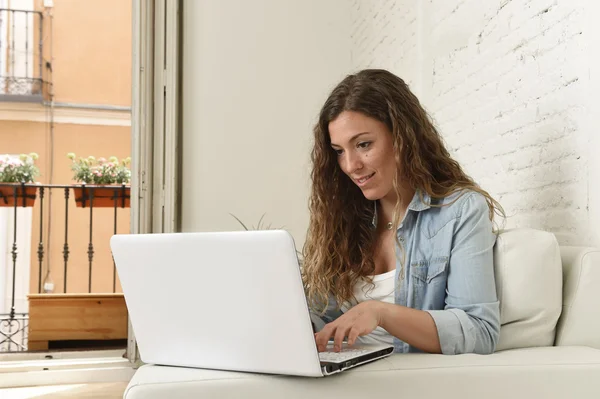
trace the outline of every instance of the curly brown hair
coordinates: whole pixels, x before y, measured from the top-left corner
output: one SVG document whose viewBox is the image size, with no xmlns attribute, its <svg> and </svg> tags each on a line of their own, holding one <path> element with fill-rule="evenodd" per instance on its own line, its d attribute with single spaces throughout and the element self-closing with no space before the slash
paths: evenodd
<svg viewBox="0 0 600 399">
<path fill-rule="evenodd" d="M 478 192 L 484 196 L 488 204 L 490 220 L 494 221 L 494 214 L 505 216 L 501 205 L 474 182 L 451 157 L 445 146 L 442 138 L 417 98 L 402 79 L 385 70 L 367 69 L 346 77 L 334 88 L 321 109 L 318 121 L 314 128 L 314 144 L 311 156 L 312 164 L 312 189 L 309 202 L 310 220 L 303 252 L 304 257 L 302 275 L 309 304 L 314 309 L 325 310 L 331 296 L 339 306 L 353 298 L 353 289 L 358 280 L 370 276 L 375 270 L 373 255 L 375 249 L 376 233 L 372 226 L 374 208 L 373 202 L 365 198 L 361 191 L 341 169 L 330 141 L 329 124 L 345 111 L 359 112 L 384 123 L 392 134 L 397 173 L 393 186 L 398 198 L 394 214 L 394 228 L 399 224 L 401 200 L 399 181 L 422 193 L 426 193 L 432 198 L 444 198 L 455 192 L 468 189 Z"/>
</svg>

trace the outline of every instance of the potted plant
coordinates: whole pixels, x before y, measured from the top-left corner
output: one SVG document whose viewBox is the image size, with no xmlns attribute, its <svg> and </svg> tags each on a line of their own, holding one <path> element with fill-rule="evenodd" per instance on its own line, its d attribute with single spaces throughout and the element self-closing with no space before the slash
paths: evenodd
<svg viewBox="0 0 600 399">
<path fill-rule="evenodd" d="M 258 230 L 270 230 L 275 229 L 280 230 L 285 228 L 283 227 L 272 227 L 272 224 L 265 225 L 263 222 L 264 216 L 267 214 L 263 214 L 259 220 L 256 226 L 253 225 L 249 227 L 239 219 L 235 214 L 229 213 L 244 229 L 245 231 Z M 296 250 L 298 261 L 301 268 L 303 264 L 303 256 L 302 251 Z"/>
<path fill-rule="evenodd" d="M 73 179 L 82 185 L 74 188 L 75 200 L 78 207 L 84 207 L 88 206 L 97 207 L 130 207 L 130 187 L 128 184 L 131 179 L 131 172 L 129 167 L 131 160 L 129 157 L 119 160 L 113 156 L 108 159 L 102 158 L 97 159 L 92 156 L 77 159 L 75 153 L 66 154 L 72 162 L 71 168 L 74 173 Z"/>
<path fill-rule="evenodd" d="M 26 185 L 34 182 L 35 177 L 39 176 L 39 170 L 35 164 L 39 156 L 35 153 L 21 154 L 19 158 L 12 158 L 8 155 L 0 159 L 0 206 L 5 206 L 14 207 L 12 206 L 31 207 L 34 205 L 36 197 L 37 187 Z"/>
</svg>

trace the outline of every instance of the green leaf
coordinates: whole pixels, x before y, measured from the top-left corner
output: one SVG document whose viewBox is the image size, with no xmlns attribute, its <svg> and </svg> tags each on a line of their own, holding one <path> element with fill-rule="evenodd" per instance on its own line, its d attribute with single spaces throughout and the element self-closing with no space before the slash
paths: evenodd
<svg viewBox="0 0 600 399">
<path fill-rule="evenodd" d="M 250 230 L 246 227 L 246 226 L 239 218 L 234 215 L 230 213 L 229 214 L 233 217 L 243 226 L 246 231 Z"/>
</svg>

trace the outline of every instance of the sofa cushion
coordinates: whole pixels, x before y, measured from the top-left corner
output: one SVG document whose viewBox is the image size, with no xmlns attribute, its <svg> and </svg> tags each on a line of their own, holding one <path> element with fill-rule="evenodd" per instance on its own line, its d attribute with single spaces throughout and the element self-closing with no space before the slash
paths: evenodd
<svg viewBox="0 0 600 399">
<path fill-rule="evenodd" d="M 382 397 L 467 399 L 534 398 L 574 398 L 583 399 L 600 397 L 600 379 L 596 378 L 600 371 L 600 350 L 583 347 L 549 347 L 508 350 L 490 355 L 462 355 L 398 354 L 327 378 L 307 378 L 146 365 L 137 370 L 124 395 L 125 399 L 239 398 L 287 398 L 357 398 Z"/>
<path fill-rule="evenodd" d="M 555 236 L 548 232 L 523 228 L 503 231 L 498 237 L 494 250 L 495 273 L 497 290 L 500 303 L 501 327 L 499 341 L 496 350 L 554 345 L 556 326 L 562 307 L 562 269 L 560 249 Z"/>
</svg>

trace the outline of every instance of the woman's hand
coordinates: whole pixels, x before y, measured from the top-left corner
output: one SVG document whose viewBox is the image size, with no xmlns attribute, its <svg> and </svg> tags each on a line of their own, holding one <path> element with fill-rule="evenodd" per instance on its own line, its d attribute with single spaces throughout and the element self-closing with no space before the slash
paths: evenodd
<svg viewBox="0 0 600 399">
<path fill-rule="evenodd" d="M 334 339 L 334 351 L 341 351 L 343 338 L 347 337 L 348 345 L 353 345 L 358 337 L 369 334 L 379 326 L 381 321 L 379 301 L 371 300 L 359 304 L 353 307 L 347 312 L 331 323 L 325 325 L 321 331 L 315 334 L 315 339 L 319 353 L 325 351 L 329 340 L 333 335 Z"/>
</svg>

